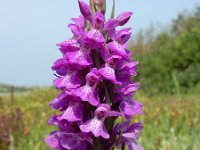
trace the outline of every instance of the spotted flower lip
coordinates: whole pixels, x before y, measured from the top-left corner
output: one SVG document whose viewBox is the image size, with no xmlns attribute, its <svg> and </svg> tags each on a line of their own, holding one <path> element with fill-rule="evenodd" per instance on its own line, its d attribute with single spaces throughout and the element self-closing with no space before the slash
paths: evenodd
<svg viewBox="0 0 200 150">
<path fill-rule="evenodd" d="M 104 121 L 107 117 L 112 116 L 117 116 L 122 115 L 118 112 L 112 111 L 110 111 L 110 106 L 107 104 L 101 104 L 101 106 L 100 104 L 96 110 L 95 109 L 95 114 L 94 118 L 87 121 L 81 125 L 80 126 L 81 131 L 82 131 L 87 133 L 92 132 L 95 137 L 99 137 L 100 136 L 106 139 L 109 139 L 110 137 L 110 136 L 107 131 L 104 124 Z"/>
<path fill-rule="evenodd" d="M 52 132 L 48 137 L 44 139 L 44 140 L 48 145 L 50 148 L 58 149 L 60 146 L 58 139 L 58 135 L 57 137 L 56 132 Z"/>
<path fill-rule="evenodd" d="M 91 69 L 90 71 L 86 76 L 86 80 L 88 83 L 88 84 L 92 86 L 98 84 L 101 80 L 99 70 L 96 68 Z"/>
<path fill-rule="evenodd" d="M 79 150 L 86 149 L 87 147 L 87 142 L 93 143 L 92 139 L 87 136 L 87 134 L 81 133 L 66 133 L 62 131 L 60 131 L 59 130 L 58 135 L 60 137 L 60 141 L 59 139 L 61 145 L 62 145 L 63 148 L 68 149 L 72 149 Z"/>
<path fill-rule="evenodd" d="M 142 109 L 143 105 L 134 99 L 135 92 L 139 89 L 139 83 L 135 82 L 132 77 L 137 75 L 138 61 L 132 61 L 132 53 L 127 49 L 129 40 L 132 34 L 131 28 L 123 28 L 119 27 L 126 24 L 132 15 L 132 12 L 124 12 L 115 17 L 113 16 L 114 12 L 114 6 L 111 15 L 111 19 L 106 20 L 105 14 L 106 10 L 106 0 L 90 0 L 90 5 L 81 0 L 77 0 L 81 14 L 78 18 L 72 18 L 71 22 L 68 26 L 72 33 L 71 38 L 57 44 L 61 57 L 54 62 L 52 69 L 56 78 L 53 82 L 56 89 L 62 91 L 57 97 L 50 102 L 50 107 L 59 112 L 55 115 L 51 115 L 47 123 L 57 127 L 57 130 L 52 132 L 44 140 L 50 148 L 58 150 L 82 150 L 103 149 L 122 148 L 122 145 L 126 145 L 129 150 L 144 150 L 138 143 L 139 134 L 143 127 L 143 122 L 131 124 L 131 118 L 143 113 Z M 116 124 L 116 120 L 121 116 L 122 122 Z"/>
<path fill-rule="evenodd" d="M 119 112 L 110 110 L 110 108 L 111 110 L 110 105 L 106 104 L 100 104 L 96 110 L 95 110 L 94 114 L 100 119 L 105 119 L 106 117 L 115 116 L 121 116 L 123 115 Z"/>
<path fill-rule="evenodd" d="M 82 132 L 86 132 L 87 133 L 92 132 L 95 137 L 99 137 L 100 136 L 106 139 L 109 139 L 110 137 L 107 131 L 106 130 L 105 126 L 103 122 L 104 121 L 102 121 L 95 117 L 96 118 L 94 118 L 90 120 L 89 120 L 81 125 L 80 124 L 80 128 Z"/>
<path fill-rule="evenodd" d="M 65 53 L 65 55 L 64 56 L 68 65 L 72 65 L 70 66 L 74 69 L 81 70 L 87 68 L 87 67 L 92 65 L 92 61 L 91 52 L 86 49 L 82 48 L 80 50 L 73 52 L 69 52 Z"/>
<path fill-rule="evenodd" d="M 96 47 L 100 45 L 98 44 L 102 44 L 105 43 L 105 39 L 102 34 L 99 30 L 92 28 L 94 29 L 92 29 L 88 32 L 86 34 L 85 40 L 89 43 L 91 47 Z"/>
<path fill-rule="evenodd" d="M 104 26 L 105 18 L 102 13 L 98 12 L 97 12 L 93 18 L 92 21 L 92 28 L 86 33 L 84 37 L 84 41 L 89 44 L 91 48 L 98 48 L 102 46 L 102 44 L 106 42 L 106 41 L 103 35 L 102 36 L 102 31 L 100 30 L 102 30 Z"/>
<path fill-rule="evenodd" d="M 105 66 L 100 69 L 99 68 L 99 72 L 103 77 L 104 78 L 111 81 L 112 82 L 119 85 L 122 83 L 118 81 L 117 81 L 115 73 L 115 70 L 112 68 L 107 64 Z"/>
<path fill-rule="evenodd" d="M 77 89 L 72 91 L 73 95 L 74 95 L 78 97 L 83 101 L 87 101 L 88 102 L 93 106 L 97 106 L 100 102 L 100 100 L 98 94 L 98 90 L 96 89 L 96 85 L 90 86 L 92 85 L 87 84 L 83 86 L 78 88 Z"/>
<path fill-rule="evenodd" d="M 122 45 L 116 41 L 115 41 L 108 43 L 107 46 L 110 51 L 115 54 L 121 56 L 125 59 L 128 60 L 129 59 L 124 45 Z"/>
<path fill-rule="evenodd" d="M 133 61 L 135 62 L 124 63 L 126 64 L 121 65 L 119 71 L 120 69 L 120 74 L 128 74 L 134 76 L 138 75 L 137 74 L 137 66 L 139 62 L 137 61 Z"/>
<path fill-rule="evenodd" d="M 74 101 L 70 101 L 68 104 L 67 108 L 65 110 L 62 115 L 58 117 L 58 120 L 66 120 L 70 122 L 81 121 L 82 121 L 82 116 L 84 105 L 79 102 Z"/>
<path fill-rule="evenodd" d="M 123 100 L 120 105 L 121 110 L 123 111 L 125 115 L 129 116 L 133 116 L 137 114 L 143 114 L 142 108 L 142 104 L 134 100 L 129 99 L 131 98 L 127 98 Z"/>
<path fill-rule="evenodd" d="M 53 131 L 47 138 L 46 137 L 44 141 L 48 144 L 50 148 L 58 149 L 59 150 L 72 149 L 79 150 L 83 149 L 87 149 L 87 142 L 93 143 L 92 139 L 86 134 L 82 133 L 76 133 L 68 131 Z"/>
<path fill-rule="evenodd" d="M 80 49 L 79 46 L 78 42 L 76 40 L 70 39 L 72 40 L 66 40 L 56 45 L 60 47 L 59 48 L 64 55 L 66 52 L 71 52 L 78 51 Z"/>
<path fill-rule="evenodd" d="M 59 89 L 64 88 L 69 89 L 67 90 L 72 89 L 79 87 L 81 85 L 81 81 L 82 82 L 80 73 L 78 71 L 74 71 L 68 70 L 65 76 L 64 76 L 60 78 L 55 79 L 54 82 L 55 87 Z"/>
</svg>

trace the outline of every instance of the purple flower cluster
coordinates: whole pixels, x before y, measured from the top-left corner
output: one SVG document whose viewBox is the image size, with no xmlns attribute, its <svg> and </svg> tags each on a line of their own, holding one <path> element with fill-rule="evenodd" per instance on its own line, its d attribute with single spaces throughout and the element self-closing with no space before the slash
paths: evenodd
<svg viewBox="0 0 200 150">
<path fill-rule="evenodd" d="M 117 148 L 124 149 L 126 144 L 130 150 L 144 150 L 137 142 L 139 133 L 143 128 L 143 123 L 140 122 L 130 125 L 132 116 L 142 113 L 142 104 L 133 99 L 134 93 L 139 87 L 139 83 L 131 82 L 131 77 L 137 75 L 137 61 L 131 61 L 131 54 L 127 49 L 127 43 L 131 36 L 131 28 L 124 28 L 117 31 L 117 27 L 125 25 L 129 20 L 132 14 L 131 12 L 123 12 L 115 18 L 105 21 L 105 0 L 90 0 L 90 6 L 83 1 L 79 0 L 79 6 L 82 15 L 78 18 L 72 18 L 73 23 L 68 25 L 73 34 L 72 38 L 62 42 L 58 45 L 63 57 L 57 60 L 52 67 L 56 74 L 57 79 L 54 80 L 54 86 L 62 91 L 50 104 L 53 109 L 57 110 L 61 113 L 50 117 L 48 124 L 57 126 L 58 130 L 51 133 L 45 140 L 49 147 L 59 150 L 88 150 L 92 149 L 99 150 L 111 150 Z M 122 118 L 122 123 L 115 123 L 118 118 Z"/>
</svg>

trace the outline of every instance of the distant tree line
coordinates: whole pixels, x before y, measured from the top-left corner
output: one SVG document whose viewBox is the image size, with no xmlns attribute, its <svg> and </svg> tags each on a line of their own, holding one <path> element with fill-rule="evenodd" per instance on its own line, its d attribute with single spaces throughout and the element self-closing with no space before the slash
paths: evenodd
<svg viewBox="0 0 200 150">
<path fill-rule="evenodd" d="M 15 93 L 16 92 L 24 92 L 29 91 L 34 89 L 34 87 L 30 87 L 20 86 L 15 86 L 4 84 L 0 84 L 0 93 L 10 93 L 13 89 Z"/>
<path fill-rule="evenodd" d="M 132 43 L 131 48 L 134 52 L 134 58 L 140 61 L 140 64 L 138 70 L 139 74 L 138 79 L 141 83 L 141 89 L 149 94 L 168 93 L 174 93 L 178 91 L 185 92 L 189 91 L 191 89 L 198 88 L 198 86 L 200 90 L 200 7 L 198 7 L 192 12 L 184 12 L 178 15 L 178 16 L 172 23 L 170 27 L 162 30 L 157 33 L 157 29 L 151 27 L 145 32 L 141 32 L 134 38 L 134 42 Z"/>
</svg>

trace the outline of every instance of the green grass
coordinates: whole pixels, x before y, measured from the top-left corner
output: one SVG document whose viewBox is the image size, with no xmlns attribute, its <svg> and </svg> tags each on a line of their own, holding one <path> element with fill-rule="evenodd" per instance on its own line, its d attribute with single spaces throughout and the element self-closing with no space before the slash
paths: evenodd
<svg viewBox="0 0 200 150">
<path fill-rule="evenodd" d="M 200 120 L 200 100 L 197 96 L 189 95 L 183 96 L 182 94 L 182 98 L 180 101 L 179 96 L 163 96 L 162 97 L 152 98 L 148 98 L 142 97 L 143 99 L 142 101 L 144 105 L 144 114 L 142 118 L 145 123 L 145 127 L 141 135 L 141 139 L 140 140 L 145 149 L 150 150 L 198 150 L 200 146 L 200 126 L 199 128 Z"/>
<path fill-rule="evenodd" d="M 200 144 L 199 145 L 200 137 L 200 97 L 193 94 L 181 95 L 181 101 L 178 96 L 163 95 L 158 97 L 147 97 L 142 94 L 138 93 L 136 96 L 138 101 L 142 102 L 144 105 L 144 115 L 140 116 L 134 116 L 133 122 L 144 120 L 145 124 L 145 127 L 140 137 L 140 142 L 143 147 L 147 150 L 199 150 Z M 54 90 L 44 89 L 42 90 L 37 90 L 28 95 L 16 96 L 14 104 L 10 104 L 9 98 L 4 98 L 4 104 L 3 108 L 0 108 L 0 112 L 4 114 L 9 115 L 12 110 L 15 114 L 17 108 L 20 108 L 20 112 L 22 113 L 22 117 L 23 121 L 17 122 L 15 127 L 8 127 L 13 130 L 10 136 L 11 141 L 10 148 L 12 150 L 47 150 L 49 149 L 43 141 L 43 138 L 47 136 L 49 132 L 54 130 L 54 127 L 48 126 L 47 121 L 49 117 L 52 113 L 56 113 L 49 106 L 49 102 L 55 97 L 58 92 Z"/>
</svg>

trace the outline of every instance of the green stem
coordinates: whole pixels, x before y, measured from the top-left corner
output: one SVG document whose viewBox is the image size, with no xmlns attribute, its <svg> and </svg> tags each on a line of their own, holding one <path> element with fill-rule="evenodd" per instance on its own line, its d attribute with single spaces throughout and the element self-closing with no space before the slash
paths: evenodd
<svg viewBox="0 0 200 150">
<path fill-rule="evenodd" d="M 93 52 L 94 58 L 93 56 L 94 59 L 95 65 L 98 69 L 100 66 L 99 58 L 97 50 L 94 50 L 94 54 Z"/>
<path fill-rule="evenodd" d="M 101 142 L 99 138 L 97 140 L 97 149 L 95 150 L 102 150 L 101 146 Z"/>
<path fill-rule="evenodd" d="M 103 0 L 102 11 L 102 12 L 105 16 L 106 10 L 106 0 Z"/>
<path fill-rule="evenodd" d="M 105 94 L 106 102 L 106 103 L 110 103 L 110 99 L 107 87 L 103 81 L 102 82 L 102 86 L 103 84 Z M 100 66 L 99 57 L 96 49 L 93 54 L 94 54 L 95 67 L 96 66 L 98 69 Z"/>
<path fill-rule="evenodd" d="M 93 14 L 95 12 L 94 8 L 94 4 L 92 0 L 90 0 L 90 6 L 92 10 Z"/>
<path fill-rule="evenodd" d="M 125 150 L 125 144 L 123 144 L 121 150 Z"/>
<path fill-rule="evenodd" d="M 106 103 L 110 104 L 108 103 L 110 103 L 110 99 L 107 87 L 104 82 L 102 82 L 104 87 L 105 95 L 106 99 Z"/>
<path fill-rule="evenodd" d="M 115 0 L 113 0 L 113 5 L 112 9 L 111 16 L 110 18 L 114 18 L 115 14 Z"/>
</svg>

